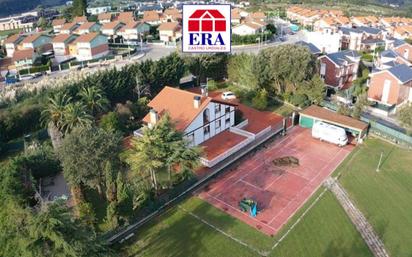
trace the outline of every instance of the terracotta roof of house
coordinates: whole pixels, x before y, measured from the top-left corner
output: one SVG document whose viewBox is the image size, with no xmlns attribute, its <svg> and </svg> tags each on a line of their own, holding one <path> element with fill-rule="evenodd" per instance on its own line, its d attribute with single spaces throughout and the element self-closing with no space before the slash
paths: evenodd
<svg viewBox="0 0 412 257">
<path fill-rule="evenodd" d="M 143 21 L 156 21 L 160 20 L 160 14 L 155 11 L 145 11 L 143 15 Z"/>
<path fill-rule="evenodd" d="M 72 22 L 68 22 L 70 23 L 65 23 L 60 30 L 71 30 L 78 25 L 76 24 L 78 23 Z"/>
<path fill-rule="evenodd" d="M 34 53 L 34 49 L 29 48 L 29 49 L 20 50 L 16 50 L 13 55 L 13 59 L 12 57 L 13 62 L 22 60 L 26 59 L 30 59 L 32 58 Z"/>
<path fill-rule="evenodd" d="M 63 18 L 61 19 L 54 19 L 52 22 L 52 26 L 57 26 L 65 24 L 66 20 Z"/>
<path fill-rule="evenodd" d="M 257 23 L 250 22 L 246 22 L 242 24 L 237 25 L 240 26 L 247 26 L 256 30 L 262 28 L 264 25 L 257 24 Z"/>
<path fill-rule="evenodd" d="M 232 10 L 231 11 L 231 19 L 240 19 L 241 17 L 240 13 L 240 9 L 236 8 Z"/>
<path fill-rule="evenodd" d="M 61 43 L 65 42 L 71 38 L 73 39 L 69 41 L 72 41 L 77 38 L 76 37 L 75 35 L 67 34 L 59 34 L 55 36 L 52 41 L 54 43 Z"/>
<path fill-rule="evenodd" d="M 368 124 L 364 122 L 358 120 L 344 115 L 339 114 L 330 110 L 314 105 L 313 105 L 300 112 L 301 115 L 309 116 L 314 118 L 318 118 L 330 123 L 350 128 L 363 131 L 364 130 L 368 127 Z"/>
<path fill-rule="evenodd" d="M 88 21 L 86 16 L 76 16 L 78 17 L 74 17 L 73 22 L 77 23 L 81 23 L 86 22 Z"/>
<path fill-rule="evenodd" d="M 112 16 L 112 14 L 110 13 L 102 13 L 100 14 L 99 14 L 97 19 L 100 21 L 103 20 L 111 20 Z"/>
<path fill-rule="evenodd" d="M 103 24 L 102 28 L 100 29 L 105 30 L 110 30 L 115 29 L 118 25 L 122 25 L 125 24 L 121 22 L 116 20 L 117 21 L 113 21 L 108 23 Z"/>
<path fill-rule="evenodd" d="M 198 109 L 194 107 L 194 97 L 200 97 L 201 95 L 187 91 L 167 86 L 147 105 L 151 108 L 158 112 L 159 115 L 161 116 L 167 113 L 175 124 L 176 129 L 180 131 L 184 131 L 198 115 L 202 112 L 209 102 L 214 101 L 211 97 L 201 97 L 201 103 Z M 150 113 L 143 118 L 144 123 L 150 123 Z"/>
<path fill-rule="evenodd" d="M 173 30 L 173 31 L 179 28 L 179 23 L 177 22 L 165 22 L 167 23 L 162 23 L 158 28 L 159 32 L 161 30 L 165 31 L 169 31 Z"/>
<path fill-rule="evenodd" d="M 31 43 L 38 39 L 41 35 L 42 36 L 44 35 L 40 33 L 35 33 L 37 34 L 32 34 L 28 36 L 25 38 L 24 39 L 22 42 L 23 43 Z"/>
<path fill-rule="evenodd" d="M 119 30 L 123 32 L 128 29 L 130 30 L 131 29 L 137 29 L 135 28 L 139 27 L 137 26 L 143 22 L 132 21 L 130 22 L 129 22 L 123 26 L 123 27 Z"/>
<path fill-rule="evenodd" d="M 169 8 L 165 10 L 164 13 L 165 15 L 169 15 L 173 16 L 176 15 L 180 15 L 180 12 L 175 8 Z"/>
<path fill-rule="evenodd" d="M 96 32 L 92 32 L 90 33 L 84 34 L 78 37 L 73 43 L 85 43 L 90 42 L 95 38 L 100 35 L 100 34 Z"/>
<path fill-rule="evenodd" d="M 266 15 L 262 12 L 254 12 L 250 14 L 251 18 L 256 19 L 265 19 L 266 17 Z"/>
<path fill-rule="evenodd" d="M 10 36 L 6 39 L 5 39 L 4 43 L 6 44 L 10 43 L 14 43 L 20 39 L 21 36 L 22 38 L 22 36 L 18 34 L 15 34 Z"/>
<path fill-rule="evenodd" d="M 97 23 L 95 22 L 86 22 L 82 24 L 76 29 L 79 30 L 87 30 L 89 29 Z"/>
<path fill-rule="evenodd" d="M 125 23 L 126 23 L 134 20 L 134 16 L 133 12 L 122 12 L 118 14 L 117 20 Z"/>
</svg>

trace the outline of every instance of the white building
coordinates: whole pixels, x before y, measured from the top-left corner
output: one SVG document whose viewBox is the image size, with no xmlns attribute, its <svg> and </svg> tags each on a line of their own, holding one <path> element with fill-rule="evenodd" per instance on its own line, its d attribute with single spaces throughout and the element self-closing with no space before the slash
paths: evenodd
<svg viewBox="0 0 412 257">
<path fill-rule="evenodd" d="M 97 15 L 103 13 L 110 12 L 111 10 L 111 6 L 103 6 L 99 7 L 90 7 L 86 9 L 86 12 L 92 15 Z"/>
<path fill-rule="evenodd" d="M 340 42 L 341 36 L 337 33 L 315 32 L 313 32 L 306 31 L 305 30 L 303 42 L 304 41 L 308 43 L 312 43 L 314 45 L 323 52 L 326 53 L 331 53 L 338 52 L 340 49 Z"/>
<path fill-rule="evenodd" d="M 184 133 L 184 137 L 189 141 L 191 145 L 198 145 L 231 127 L 235 125 L 235 105 L 227 102 L 217 100 L 207 96 L 207 92 L 202 95 L 174 88 L 170 87 L 165 87 L 148 105 L 152 110 L 144 117 L 143 121 L 147 124 L 149 128 L 154 126 L 163 115 L 167 113 L 175 124 L 176 129 Z"/>
<path fill-rule="evenodd" d="M 232 34 L 241 35 L 239 36 L 252 35 L 257 34 L 264 31 L 265 29 L 265 25 L 253 22 L 247 22 L 234 26 L 232 29 Z"/>
</svg>

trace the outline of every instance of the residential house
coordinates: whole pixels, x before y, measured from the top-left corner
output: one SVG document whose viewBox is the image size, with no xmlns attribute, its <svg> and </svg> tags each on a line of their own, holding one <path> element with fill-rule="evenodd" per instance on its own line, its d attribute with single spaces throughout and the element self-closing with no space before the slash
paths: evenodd
<svg viewBox="0 0 412 257">
<path fill-rule="evenodd" d="M 334 89 L 343 90 L 350 88 L 352 86 L 352 82 L 357 78 L 357 76 L 360 60 L 360 55 L 356 51 L 350 50 L 333 53 L 322 56 L 319 57 L 320 65 L 320 75 L 323 80 L 327 86 Z"/>
<path fill-rule="evenodd" d="M 52 42 L 54 53 L 56 58 L 62 56 L 66 56 L 70 55 L 69 46 L 78 36 L 74 34 L 58 34 L 60 35 L 56 35 L 53 39 Z"/>
<path fill-rule="evenodd" d="M 314 22 L 313 29 L 315 31 L 323 32 L 328 33 L 336 33 L 338 30 L 340 25 L 334 17 L 324 17 Z"/>
<path fill-rule="evenodd" d="M 342 27 L 338 30 L 341 36 L 341 49 L 347 49 L 360 51 L 361 50 L 372 51 L 379 47 L 384 47 L 385 45 L 386 34 L 380 29 L 370 27 L 366 27 L 362 26 L 363 27 L 352 28 Z"/>
<path fill-rule="evenodd" d="M 28 68 L 32 67 L 37 56 L 37 53 L 31 48 L 27 48 L 29 49 L 17 50 L 15 51 L 13 56 L 12 61 L 14 64 L 16 70 L 19 70 Z"/>
<path fill-rule="evenodd" d="M 219 101 L 204 94 L 198 94 L 187 91 L 166 86 L 148 105 L 151 109 L 149 113 L 143 118 L 143 122 L 150 128 L 156 125 L 160 118 L 167 113 L 174 123 L 177 130 L 183 133 L 185 137 L 191 145 L 198 145 L 209 139 L 230 128 L 235 125 L 235 109 L 236 105 L 225 101 Z"/>
<path fill-rule="evenodd" d="M 18 45 L 22 42 L 25 37 L 23 35 L 17 34 L 15 34 L 10 36 L 6 39 L 5 39 L 4 43 L 6 51 L 7 57 L 13 57 L 13 55 Z"/>
<path fill-rule="evenodd" d="M 106 35 L 109 37 L 114 37 L 117 33 L 125 24 L 116 20 L 117 21 L 111 21 L 113 22 L 103 24 L 103 25 L 101 28 L 101 30 L 102 34 Z"/>
<path fill-rule="evenodd" d="M 242 20 L 246 18 L 249 14 L 245 11 L 241 9 L 237 8 L 235 8 L 231 10 L 231 24 L 235 24 L 234 25 L 239 24 L 243 21 Z"/>
<path fill-rule="evenodd" d="M 59 33 L 60 31 L 60 30 L 66 22 L 67 21 L 63 18 L 61 19 L 55 19 L 52 21 L 53 31 L 55 33 Z"/>
<path fill-rule="evenodd" d="M 388 69 L 401 64 L 405 64 L 411 67 L 411 63 L 401 55 L 395 51 L 391 49 L 389 49 L 379 53 L 376 58 L 374 63 L 375 69 L 380 70 Z"/>
<path fill-rule="evenodd" d="M 117 17 L 117 21 L 124 23 L 124 24 L 134 21 L 134 16 L 133 12 L 120 12 L 118 16 Z"/>
<path fill-rule="evenodd" d="M 312 32 L 308 31 L 304 31 L 304 34 L 303 41 L 310 43 L 314 45 L 319 49 L 320 49 L 322 53 L 331 53 L 338 52 L 340 49 L 341 41 L 341 37 L 338 33 L 315 31 Z"/>
<path fill-rule="evenodd" d="M 161 17 L 159 13 L 155 11 L 145 11 L 143 15 L 143 21 L 151 25 L 156 26 L 160 24 L 161 22 L 160 16 Z"/>
<path fill-rule="evenodd" d="M 178 22 L 165 22 L 167 23 L 162 23 L 158 28 L 160 39 L 162 41 L 167 44 L 170 43 L 174 43 L 181 38 L 182 34 L 181 33 L 181 28 Z"/>
<path fill-rule="evenodd" d="M 129 41 L 135 41 L 140 40 L 142 36 L 149 33 L 150 31 L 150 25 L 146 23 L 143 22 L 131 21 L 121 28 L 118 34 L 122 36 L 124 40 Z"/>
<path fill-rule="evenodd" d="M 89 6 L 86 10 L 87 13 L 93 15 L 99 15 L 103 13 L 106 13 L 111 11 L 111 6 L 107 5 L 109 6 L 90 7 Z"/>
<path fill-rule="evenodd" d="M 34 49 L 37 54 L 41 54 L 48 51 L 52 50 L 52 38 L 49 36 L 44 34 L 38 33 L 34 34 L 32 34 L 24 38 L 21 42 L 19 48 L 23 50 L 24 49 Z"/>
<path fill-rule="evenodd" d="M 35 21 L 37 21 L 37 18 L 33 20 L 32 20 L 28 18 L 23 15 L 18 15 L 16 16 L 4 18 L 0 18 L 0 31 L 12 30 L 17 29 L 21 29 L 27 32 L 31 31 L 33 27 Z"/>
<path fill-rule="evenodd" d="M 92 32 L 99 32 L 102 25 L 99 24 L 95 22 L 86 22 L 82 24 L 76 29 L 75 33 L 80 35 L 85 34 Z"/>
<path fill-rule="evenodd" d="M 76 16 L 78 17 L 74 17 L 73 22 L 81 25 L 82 24 L 88 22 L 87 17 L 85 16 Z"/>
<path fill-rule="evenodd" d="M 266 25 L 265 24 L 261 24 L 257 22 L 246 22 L 237 25 L 232 28 L 232 34 L 243 36 L 248 35 L 252 35 L 260 33 L 264 31 L 266 27 Z"/>
<path fill-rule="evenodd" d="M 351 21 L 354 27 L 378 27 L 379 25 L 379 20 L 377 17 L 373 16 L 358 16 L 356 17 L 351 17 Z"/>
<path fill-rule="evenodd" d="M 370 74 L 370 79 L 368 85 L 368 100 L 369 100 L 375 103 L 369 109 L 373 112 L 383 115 L 389 116 L 387 115 L 395 114 L 400 107 L 405 104 L 412 101 L 412 69 L 408 65 L 403 64 L 384 70 Z"/>
<path fill-rule="evenodd" d="M 80 25 L 74 22 L 69 22 L 71 23 L 65 23 L 60 29 L 59 33 L 62 34 L 72 34 Z"/>
<path fill-rule="evenodd" d="M 112 21 L 112 14 L 110 13 L 101 13 L 100 15 L 99 13 L 97 20 L 98 18 L 99 23 L 104 24 L 104 23 L 108 23 Z"/>
<path fill-rule="evenodd" d="M 266 22 L 266 15 L 262 12 L 253 12 L 249 14 L 248 17 L 255 21 L 264 22 Z"/>
<path fill-rule="evenodd" d="M 182 18 L 182 14 L 175 8 L 169 8 L 165 10 L 161 18 L 162 22 L 181 22 Z"/>
<path fill-rule="evenodd" d="M 85 61 L 100 58 L 104 56 L 109 54 L 109 50 L 107 37 L 95 32 L 91 32 L 93 33 L 84 34 L 78 37 L 72 44 L 76 44 L 76 59 L 79 61 Z"/>
</svg>

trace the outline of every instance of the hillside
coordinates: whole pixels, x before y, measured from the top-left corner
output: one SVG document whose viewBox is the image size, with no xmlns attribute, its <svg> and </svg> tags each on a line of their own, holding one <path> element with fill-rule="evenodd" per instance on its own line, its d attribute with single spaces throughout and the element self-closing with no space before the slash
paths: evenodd
<svg viewBox="0 0 412 257">
<path fill-rule="evenodd" d="M 40 5 L 42 5 L 46 7 L 60 5 L 65 3 L 65 0 L 11 0 L 0 0 L 0 17 L 5 17 L 10 15 L 19 13 L 31 10 L 35 8 Z"/>
</svg>

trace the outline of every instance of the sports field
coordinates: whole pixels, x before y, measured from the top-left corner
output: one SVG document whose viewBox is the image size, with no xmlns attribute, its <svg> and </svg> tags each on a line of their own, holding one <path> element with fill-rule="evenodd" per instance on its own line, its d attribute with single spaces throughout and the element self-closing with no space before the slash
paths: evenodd
<svg viewBox="0 0 412 257">
<path fill-rule="evenodd" d="M 142 228 L 135 238 L 130 239 L 122 249 L 123 256 L 152 256 L 160 257 L 177 256 L 218 257 L 223 256 L 252 257 L 261 256 L 304 257 L 336 256 L 367 257 L 372 256 L 346 215 L 331 193 L 327 192 L 320 199 L 306 214 L 282 242 L 272 251 L 272 247 L 291 225 L 312 203 L 316 199 L 320 192 L 319 190 L 304 206 L 281 232 L 274 238 L 266 235 L 212 206 L 196 197 L 192 197 Z"/>
<path fill-rule="evenodd" d="M 411 256 L 412 248 L 412 151 L 399 148 L 393 145 L 377 139 L 369 139 L 365 144 L 355 150 L 351 154 L 340 167 L 335 174 L 342 172 L 340 182 L 348 192 L 359 208 L 365 215 L 374 228 L 383 240 L 386 247 L 389 252 L 390 256 Z M 375 172 L 382 152 L 383 153 L 382 164 L 379 172 Z"/>
</svg>

